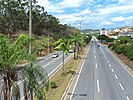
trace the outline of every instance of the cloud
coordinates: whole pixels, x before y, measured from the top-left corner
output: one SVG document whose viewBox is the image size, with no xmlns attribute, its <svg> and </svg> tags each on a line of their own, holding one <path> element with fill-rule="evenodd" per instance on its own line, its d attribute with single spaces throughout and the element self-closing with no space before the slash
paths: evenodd
<svg viewBox="0 0 133 100">
<path fill-rule="evenodd" d="M 119 5 L 115 6 L 113 5 L 114 6 L 110 6 L 108 5 L 107 7 L 103 8 L 99 9 L 101 8 L 97 9 L 96 8 L 96 12 L 92 14 L 95 15 L 105 15 L 109 14 L 107 15 L 112 14 L 117 13 L 115 14 L 119 13 L 123 14 L 121 13 L 133 13 L 133 4 L 130 5 L 121 5 L 117 6 Z"/>
<path fill-rule="evenodd" d="M 116 17 L 112 19 L 112 21 L 117 22 L 119 22 L 129 20 L 133 20 L 133 16 L 130 16 L 125 18 L 122 16 L 118 16 L 120 17 Z"/>
<path fill-rule="evenodd" d="M 90 11 L 88 7 L 87 9 L 84 9 L 83 12 L 82 10 L 80 14 L 83 15 L 87 15 L 91 13 L 91 9 Z"/>
<path fill-rule="evenodd" d="M 87 26 L 85 26 L 83 27 L 88 27 L 87 24 L 90 27 L 95 27 L 105 26 L 110 27 L 112 24 L 113 28 L 118 22 L 122 23 L 120 22 L 124 23 L 120 25 L 126 25 L 125 23 L 130 23 L 132 26 L 131 20 L 133 23 L 133 0 L 96 0 L 37 0 L 39 5 L 43 6 L 47 12 L 51 14 L 57 18 L 59 19 L 62 24 L 70 24 L 74 26 L 76 26 L 78 21 L 83 20 L 83 24 Z M 119 16 L 114 18 L 113 18 L 114 16 Z M 126 16 L 128 17 L 123 17 Z"/>
<path fill-rule="evenodd" d="M 119 4 L 129 4 L 133 3 L 133 0 L 119 0 L 118 3 Z"/>
<path fill-rule="evenodd" d="M 39 5 L 43 6 L 47 12 L 52 12 L 59 13 L 63 13 L 65 11 L 62 9 L 59 8 L 61 7 L 56 6 L 54 3 L 47 0 L 37 0 Z"/>
<path fill-rule="evenodd" d="M 111 22 L 101 22 L 101 24 L 106 25 L 111 25 L 113 23 Z"/>
<path fill-rule="evenodd" d="M 63 0 L 63 1 L 58 3 L 57 6 L 61 7 L 62 8 L 71 8 L 80 7 L 82 4 L 84 0 Z"/>
<path fill-rule="evenodd" d="M 116 17 L 112 19 L 112 21 L 117 22 L 123 21 L 127 18 L 122 17 L 124 16 L 118 16 L 120 17 Z"/>
</svg>

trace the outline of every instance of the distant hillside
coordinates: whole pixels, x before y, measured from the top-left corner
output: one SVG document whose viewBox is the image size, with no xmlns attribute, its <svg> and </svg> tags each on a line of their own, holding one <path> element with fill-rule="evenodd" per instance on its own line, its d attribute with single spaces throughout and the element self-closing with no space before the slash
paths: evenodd
<svg viewBox="0 0 133 100">
<path fill-rule="evenodd" d="M 86 33 L 91 34 L 99 32 L 99 30 L 97 28 L 96 30 L 90 29 L 85 29 L 80 31 L 83 33 Z"/>
</svg>

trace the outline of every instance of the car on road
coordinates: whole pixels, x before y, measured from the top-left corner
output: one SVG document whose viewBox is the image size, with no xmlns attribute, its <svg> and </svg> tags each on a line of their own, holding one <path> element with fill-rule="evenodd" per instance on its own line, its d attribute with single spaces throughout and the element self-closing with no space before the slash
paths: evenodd
<svg viewBox="0 0 133 100">
<path fill-rule="evenodd" d="M 99 45 L 98 43 L 97 48 L 101 46 Z"/>
<path fill-rule="evenodd" d="M 59 56 L 59 54 L 57 53 L 55 53 L 51 56 L 54 58 L 60 57 Z"/>
<path fill-rule="evenodd" d="M 69 53 L 73 53 L 74 51 L 73 50 L 69 50 Z"/>
</svg>

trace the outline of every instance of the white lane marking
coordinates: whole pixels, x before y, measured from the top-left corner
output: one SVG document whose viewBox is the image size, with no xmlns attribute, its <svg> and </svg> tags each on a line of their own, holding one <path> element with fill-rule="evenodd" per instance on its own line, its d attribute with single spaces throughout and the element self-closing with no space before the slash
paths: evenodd
<svg viewBox="0 0 133 100">
<path fill-rule="evenodd" d="M 108 65 L 111 67 L 111 64 Z"/>
<path fill-rule="evenodd" d="M 120 86 L 123 91 L 124 91 L 124 89 L 121 83 L 119 83 Z"/>
<path fill-rule="evenodd" d="M 114 71 L 111 67 L 112 72 L 114 72 Z"/>
<path fill-rule="evenodd" d="M 110 62 L 108 61 L 107 61 L 108 63 Z"/>
<path fill-rule="evenodd" d="M 104 58 L 107 60 L 107 57 Z"/>
<path fill-rule="evenodd" d="M 99 80 L 97 80 L 97 87 L 99 93 L 100 91 L 100 89 Z"/>
<path fill-rule="evenodd" d="M 96 54 L 95 57 L 96 59 Z"/>
<path fill-rule="evenodd" d="M 130 97 L 126 96 L 126 99 L 129 100 L 129 98 Z"/>
<path fill-rule="evenodd" d="M 115 78 L 118 79 L 117 75 L 115 73 Z"/>
<path fill-rule="evenodd" d="M 98 67 L 96 62 L 96 69 Z"/>
<path fill-rule="evenodd" d="M 51 62 L 47 64 L 44 66 L 42 67 L 44 68 L 53 62 L 51 60 Z"/>
</svg>

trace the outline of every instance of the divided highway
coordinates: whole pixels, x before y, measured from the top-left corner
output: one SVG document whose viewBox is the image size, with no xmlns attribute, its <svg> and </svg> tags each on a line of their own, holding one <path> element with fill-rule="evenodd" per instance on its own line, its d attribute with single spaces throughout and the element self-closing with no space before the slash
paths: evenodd
<svg viewBox="0 0 133 100">
<path fill-rule="evenodd" d="M 132 75 L 128 73 L 128 72 L 123 66 L 109 51 L 106 46 L 101 45 L 101 47 L 97 48 L 97 43 L 95 40 L 94 42 L 90 44 L 89 50 L 86 56 L 86 59 L 84 59 L 83 64 L 81 67 L 81 69 L 77 75 L 77 80 L 75 81 L 72 89 L 69 89 L 72 91 L 69 91 L 67 97 L 63 100 L 133 100 L 133 79 Z"/>
<path fill-rule="evenodd" d="M 63 55 L 61 51 L 59 53 L 58 51 L 59 57 L 55 58 L 52 58 L 52 54 L 46 56 L 40 59 L 39 58 L 39 63 L 44 69 L 47 73 L 50 79 L 53 75 L 54 75 L 56 71 L 62 67 L 62 57 Z M 22 81 L 18 82 L 19 86 L 21 92 L 19 93 L 21 93 L 20 97 L 21 95 L 21 100 L 24 100 L 23 88 Z M 65 61 L 66 61 L 72 56 L 74 55 L 70 53 L 71 54 L 66 55 L 68 56 L 65 55 Z"/>
</svg>

